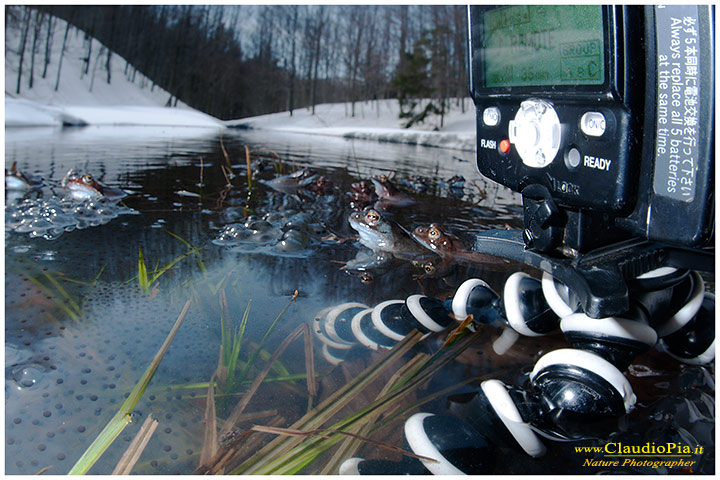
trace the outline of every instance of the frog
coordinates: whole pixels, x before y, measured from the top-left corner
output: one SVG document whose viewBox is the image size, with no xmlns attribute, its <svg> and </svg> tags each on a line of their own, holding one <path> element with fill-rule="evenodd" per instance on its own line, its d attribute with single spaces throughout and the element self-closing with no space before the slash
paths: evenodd
<svg viewBox="0 0 720 480">
<path fill-rule="evenodd" d="M 308 168 L 302 168 L 288 175 L 282 175 L 267 181 L 261 181 L 265 184 L 278 191 L 285 193 L 295 193 L 300 189 L 306 187 L 311 184 L 317 179 L 318 175 L 314 173 Z"/>
<path fill-rule="evenodd" d="M 5 169 L 5 186 L 6 190 L 21 191 L 35 190 L 43 186 L 43 180 L 32 175 L 26 174 L 19 170 L 15 161 L 13 161 L 9 170 Z"/>
<path fill-rule="evenodd" d="M 104 198 L 111 201 L 117 201 L 128 195 L 121 189 L 106 186 L 94 179 L 92 175 L 88 173 L 81 175 L 75 174 L 74 169 L 70 169 L 61 181 L 62 188 L 67 191 L 73 199 L 78 200 L 95 199 Z"/>
<path fill-rule="evenodd" d="M 350 206 L 354 209 L 361 210 L 368 205 L 373 204 L 379 199 L 371 183 L 366 182 L 365 180 L 360 180 L 362 181 L 352 183 L 350 187 L 350 191 L 348 194 L 351 199 Z"/>
<path fill-rule="evenodd" d="M 387 207 L 400 207 L 414 205 L 417 202 L 412 197 L 398 189 L 389 179 L 385 174 L 371 179 L 375 187 L 375 191 L 380 200 L 376 204 L 376 206 L 381 209 L 385 209 Z"/>
<path fill-rule="evenodd" d="M 410 260 L 417 260 L 421 258 L 429 258 L 435 255 L 414 240 L 409 232 L 397 223 L 385 218 L 375 208 L 369 207 L 360 212 L 352 212 L 348 220 L 352 228 L 359 233 L 359 240 L 362 245 L 374 251 L 390 252 L 395 258 Z"/>
<path fill-rule="evenodd" d="M 486 265 L 501 264 L 510 263 L 507 260 L 494 256 L 472 251 L 460 238 L 446 231 L 438 223 L 432 223 L 427 227 L 417 227 L 412 231 L 412 236 L 415 241 L 442 257 L 444 261 Z"/>
</svg>

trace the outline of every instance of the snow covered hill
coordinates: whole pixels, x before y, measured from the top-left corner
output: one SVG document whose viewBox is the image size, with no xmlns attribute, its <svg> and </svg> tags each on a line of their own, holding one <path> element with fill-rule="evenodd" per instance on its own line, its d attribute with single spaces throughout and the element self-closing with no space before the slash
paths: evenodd
<svg viewBox="0 0 720 480">
<path fill-rule="evenodd" d="M 298 133 L 324 135 L 387 142 L 412 144 L 472 151 L 475 147 L 475 108 L 470 99 L 464 99 L 465 111 L 453 102 L 453 108 L 444 118 L 442 127 L 438 116 L 434 116 L 432 120 L 409 129 L 402 128 L 403 121 L 399 117 L 399 105 L 397 100 L 386 100 L 355 102 L 355 117 L 350 116 L 350 103 L 324 104 L 316 106 L 314 116 L 308 108 L 296 109 L 291 116 L 286 112 L 265 115 L 226 122 L 231 127 L 288 131 Z"/>
<path fill-rule="evenodd" d="M 128 65 L 122 57 L 112 53 L 110 60 L 110 83 L 106 66 L 107 48 L 95 39 L 87 39 L 84 32 L 71 26 L 68 32 L 65 50 L 60 60 L 67 23 L 55 17 L 50 60 L 45 71 L 45 44 L 47 21 L 43 25 L 39 36 L 43 41 L 37 45 L 31 68 L 33 27 L 29 32 L 21 70 L 19 60 L 22 41 L 21 24 L 9 23 L 6 27 L 5 50 L 5 126 L 23 126 L 77 124 L 132 125 L 166 125 L 222 127 L 221 121 L 178 102 L 175 108 L 165 106 L 172 97 L 169 93 L 151 83 L 148 79 Z M 85 74 L 87 51 L 91 51 L 90 60 Z M 21 75 L 18 94 L 18 73 L 21 71 Z M 32 89 L 29 83 L 32 67 Z"/>
<path fill-rule="evenodd" d="M 30 84 L 33 36 L 31 27 L 25 50 L 18 93 L 19 55 L 22 37 L 22 22 L 7 22 L 5 43 L 5 127 L 79 125 L 133 125 L 225 127 L 264 129 L 387 142 L 403 143 L 472 151 L 475 147 L 475 110 L 471 100 L 465 97 L 460 105 L 453 101 L 441 124 L 439 115 L 410 129 L 402 128 L 397 100 L 385 100 L 356 102 L 353 117 L 350 103 L 316 105 L 315 115 L 307 108 L 296 109 L 292 115 L 284 112 L 224 122 L 191 108 L 179 101 L 176 107 L 166 107 L 170 100 L 175 101 L 168 92 L 156 86 L 114 52 L 110 59 L 110 82 L 106 66 L 107 50 L 98 40 L 87 38 L 84 32 L 71 26 L 60 63 L 67 23 L 57 17 L 54 22 L 50 60 L 45 70 L 45 44 L 47 21 L 40 30 L 32 70 L 32 89 Z M 20 19 L 26 7 L 10 6 L 20 12 Z M 85 61 L 90 51 L 90 63 Z"/>
</svg>

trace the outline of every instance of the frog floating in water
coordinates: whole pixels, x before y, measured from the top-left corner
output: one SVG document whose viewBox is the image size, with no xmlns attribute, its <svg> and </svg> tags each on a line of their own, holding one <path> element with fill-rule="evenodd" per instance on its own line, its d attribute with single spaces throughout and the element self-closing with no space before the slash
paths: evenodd
<svg viewBox="0 0 720 480">
<path fill-rule="evenodd" d="M 73 169 L 70 169 L 61 182 L 62 187 L 76 200 L 83 200 L 97 198 L 104 198 L 111 201 L 118 201 L 128 195 L 122 190 L 117 188 L 105 186 L 94 179 L 91 174 L 86 174 L 79 176 L 75 173 Z"/>
<path fill-rule="evenodd" d="M 441 256 L 445 262 L 456 262 L 465 263 L 473 265 L 489 265 L 506 264 L 510 261 L 494 256 L 475 252 L 468 248 L 462 240 L 456 236 L 444 231 L 440 225 L 436 223 L 432 223 L 429 227 L 418 227 L 413 230 L 412 236 L 417 242 Z"/>
<path fill-rule="evenodd" d="M 434 254 L 413 240 L 409 232 L 398 224 L 385 218 L 374 208 L 367 208 L 363 211 L 351 213 L 348 220 L 352 228 L 359 232 L 359 240 L 361 244 L 374 251 L 388 252 L 399 259 L 415 260 L 422 258 L 431 258 Z"/>
<path fill-rule="evenodd" d="M 367 206 L 375 203 L 378 199 L 373 186 L 369 183 L 363 180 L 359 182 L 355 182 L 351 184 L 349 194 L 351 198 L 350 206 L 354 209 L 362 209 Z"/>
<path fill-rule="evenodd" d="M 43 182 L 41 178 L 26 174 L 17 169 L 16 161 L 13 161 L 9 170 L 5 169 L 5 186 L 6 190 L 19 191 L 27 191 L 37 189 L 43 186 Z"/>
<path fill-rule="evenodd" d="M 399 181 L 400 184 L 416 193 L 422 193 L 428 191 L 431 180 L 425 177 L 418 175 L 412 175 Z"/>
<path fill-rule="evenodd" d="M 379 199 L 376 206 L 381 209 L 394 206 L 399 207 L 412 205 L 416 203 L 415 199 L 398 189 L 385 175 L 382 175 L 371 179 L 375 187 L 375 191 Z"/>
<path fill-rule="evenodd" d="M 329 195 L 333 193 L 334 186 L 333 182 L 324 176 L 320 175 L 315 177 L 314 180 L 307 185 L 307 189 L 316 195 L 321 196 L 325 195 Z"/>
<path fill-rule="evenodd" d="M 270 180 L 264 181 L 262 182 L 274 189 L 286 193 L 294 193 L 299 189 L 310 185 L 318 176 L 306 167 L 287 175 L 282 175 Z"/>
</svg>

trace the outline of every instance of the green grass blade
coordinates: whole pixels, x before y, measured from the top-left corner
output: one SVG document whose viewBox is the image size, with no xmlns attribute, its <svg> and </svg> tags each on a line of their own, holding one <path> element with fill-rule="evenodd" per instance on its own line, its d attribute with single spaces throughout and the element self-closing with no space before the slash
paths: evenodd
<svg viewBox="0 0 720 480">
<path fill-rule="evenodd" d="M 82 309 L 79 306 L 52 275 L 46 272 L 42 272 L 46 277 L 68 302 L 70 306 L 79 316 L 83 315 Z"/>
<path fill-rule="evenodd" d="M 97 275 L 94 278 L 92 282 L 85 282 L 78 280 L 73 279 L 68 277 L 64 277 L 63 280 L 77 284 L 92 287 L 96 285 L 98 280 L 100 276 L 104 270 L 107 264 L 104 264 L 101 268 Z"/>
<path fill-rule="evenodd" d="M 119 410 L 72 468 L 68 474 L 85 474 L 95 463 L 131 420 L 131 413 L 135 408 L 148 386 L 148 385 L 183 321 L 191 305 L 191 301 L 187 300 L 180 314 L 165 340 L 148 367 L 132 391 Z"/>
<path fill-rule="evenodd" d="M 186 257 L 188 254 L 188 252 L 177 257 L 159 269 L 156 267 L 155 271 L 152 277 L 149 282 L 150 285 L 156 281 L 160 277 L 176 264 Z"/>
<path fill-rule="evenodd" d="M 138 267 L 138 282 L 140 287 L 144 293 L 148 293 L 149 289 L 149 286 L 147 269 L 142 251 L 142 250 L 139 246 Z"/>
<path fill-rule="evenodd" d="M 49 295 L 53 296 L 53 302 L 60 308 L 74 321 L 77 322 L 81 319 L 73 310 L 62 302 L 56 299 L 53 291 L 42 283 L 32 276 L 28 276 L 28 279 L 34 284 L 40 288 Z"/>
<path fill-rule="evenodd" d="M 251 300 L 249 300 L 240 323 L 232 339 L 232 345 L 230 350 L 230 354 L 227 365 L 227 381 L 226 385 L 228 386 L 226 393 L 233 391 L 237 387 L 236 383 L 244 378 L 241 376 L 236 376 L 237 364 L 246 326 L 248 321 L 251 303 Z"/>
<path fill-rule="evenodd" d="M 166 229 L 162 229 L 167 233 L 180 241 L 189 249 L 189 253 L 195 254 L 198 257 L 197 262 L 200 269 L 204 276 L 206 273 L 206 268 L 202 260 L 200 253 L 200 248 L 196 247 L 195 246 L 178 235 Z"/>
<path fill-rule="evenodd" d="M 245 378 L 249 370 L 253 365 L 269 336 L 274 329 L 280 319 L 284 314 L 290 306 L 296 299 L 298 294 L 297 289 L 294 294 L 286 306 L 282 310 L 275 319 L 264 335 L 259 344 L 257 349 L 253 353 L 238 378 Z"/>
</svg>

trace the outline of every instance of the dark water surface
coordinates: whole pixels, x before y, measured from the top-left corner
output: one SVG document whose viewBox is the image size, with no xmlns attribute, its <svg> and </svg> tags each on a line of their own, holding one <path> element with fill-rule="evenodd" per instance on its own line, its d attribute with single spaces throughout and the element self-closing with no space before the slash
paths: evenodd
<svg viewBox="0 0 720 480">
<path fill-rule="evenodd" d="M 474 153 L 269 132 L 226 131 L 222 133 L 187 128 L 111 128 L 6 130 L 6 168 L 15 160 L 19 170 L 45 178 L 45 188 L 25 196 L 38 204 L 63 196 L 58 183 L 70 168 L 130 193 L 119 206 L 107 205 L 84 214 L 72 230 L 55 232 L 55 239 L 31 238 L 32 232 L 11 231 L 6 217 L 5 269 L 6 395 L 5 409 L 6 473 L 32 474 L 50 465 L 52 474 L 66 473 L 117 410 L 151 361 L 188 298 L 194 300 L 187 317 L 135 413 L 140 420 L 130 424 L 90 473 L 109 473 L 148 414 L 161 422 L 134 471 L 138 473 L 191 473 L 197 467 L 202 444 L 205 389 L 187 390 L 173 387 L 208 381 L 217 365 L 221 336 L 219 291 L 224 291 L 234 329 L 250 301 L 246 340 L 257 343 L 297 289 L 298 297 L 281 319 L 265 347 L 270 353 L 300 322 L 310 322 L 320 309 L 351 300 L 369 305 L 414 294 L 449 295 L 467 277 L 483 278 L 498 291 L 517 265 L 492 268 L 457 266 L 440 276 L 415 278 L 423 272 L 409 262 L 396 260 L 372 273 L 372 281 L 364 282 L 340 268 L 362 250 L 348 224 L 350 183 L 393 172 L 397 181 L 417 174 L 429 178 L 430 189 L 414 194 L 416 205 L 392 209 L 388 214 L 407 229 L 437 221 L 468 241 L 478 230 L 521 226 L 520 197 L 483 179 L 475 172 Z M 682 367 L 656 351 L 639 358 L 629 377 L 641 402 L 620 437 L 631 443 L 676 441 L 706 446 L 699 470 L 714 473 L 714 368 Z M 541 353 L 565 345 L 562 339 L 522 339 L 506 359 L 483 355 L 498 332 L 488 326 L 487 341 L 446 374 L 445 381 L 503 371 L 498 378 L 510 383 L 520 383 Z M 567 445 L 550 445 L 547 457 L 537 461 L 519 457 L 498 467 L 502 473 L 591 473 Z M 284 174 L 307 166 L 335 183 L 331 195 L 317 195 L 307 191 L 280 192 L 263 183 L 276 177 L 280 157 Z M 290 389 L 267 392 L 257 410 L 278 408 L 291 420 L 303 413 L 306 403 L 300 383 Z M 298 341 L 281 358 L 290 373 L 304 373 L 303 347 Z M 170 265 L 145 293 L 138 284 L 139 251 L 151 273 Z M 252 162 L 266 161 L 268 167 L 256 175 L 250 189 L 246 176 L 246 146 L 250 149 Z M 228 225 L 237 225 L 244 235 L 230 246 L 218 241 Z M 442 183 L 458 173 L 467 179 L 463 192 L 453 191 Z M 229 189 L 221 165 L 226 163 L 224 149 L 234 174 Z M 8 219 L 23 199 L 6 198 Z M 247 217 L 265 219 L 261 227 L 246 228 Z M 318 355 L 318 370 L 327 372 L 332 368 Z M 662 473 L 647 468 L 621 473 Z M 367 456 L 382 457 L 383 451 L 373 450 Z"/>
</svg>

